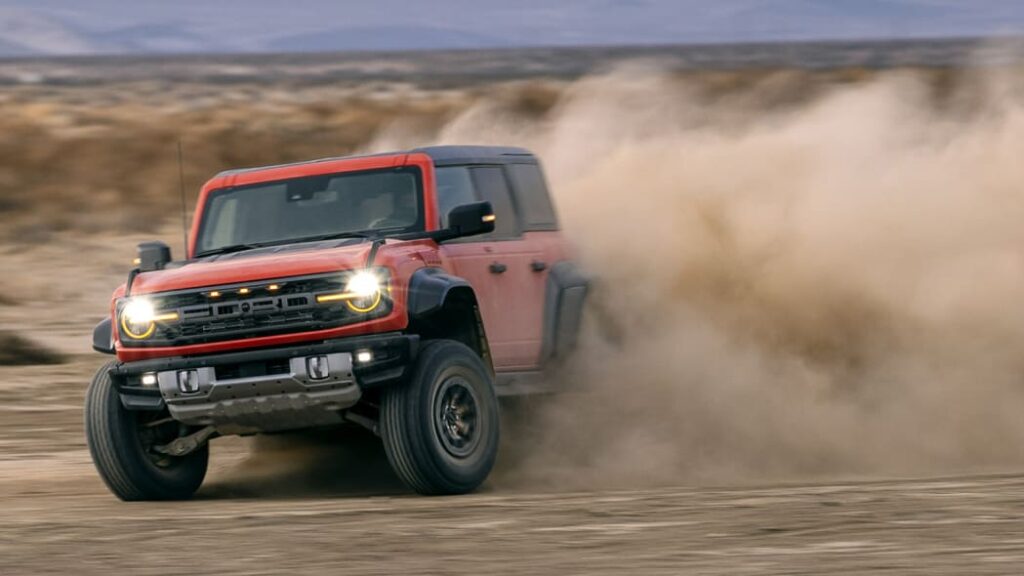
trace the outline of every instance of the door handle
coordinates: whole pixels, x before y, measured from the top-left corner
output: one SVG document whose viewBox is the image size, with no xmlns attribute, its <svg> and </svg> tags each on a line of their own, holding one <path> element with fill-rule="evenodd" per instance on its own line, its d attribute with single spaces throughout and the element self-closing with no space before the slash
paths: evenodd
<svg viewBox="0 0 1024 576">
<path fill-rule="evenodd" d="M 543 261 L 533 260 L 530 265 L 532 271 L 536 272 L 540 272 L 544 271 L 547 267 L 547 263 Z"/>
<path fill-rule="evenodd" d="M 502 274 L 507 270 L 507 266 L 505 264 L 497 262 L 493 262 L 495 263 L 490 264 L 489 269 L 491 273 L 496 274 Z"/>
</svg>

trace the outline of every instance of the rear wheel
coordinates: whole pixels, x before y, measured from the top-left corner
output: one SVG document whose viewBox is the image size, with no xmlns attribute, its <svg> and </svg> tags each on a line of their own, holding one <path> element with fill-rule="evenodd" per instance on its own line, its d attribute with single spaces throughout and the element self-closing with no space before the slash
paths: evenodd
<svg viewBox="0 0 1024 576">
<path fill-rule="evenodd" d="M 181 425 L 169 418 L 167 412 L 129 411 L 124 408 L 108 373 L 111 364 L 107 364 L 97 372 L 86 394 L 85 411 L 85 428 L 88 446 L 94 463 L 101 477 L 112 493 L 124 501 L 187 499 L 200 487 L 207 470 L 209 449 L 207 444 L 184 457 L 175 457 L 160 453 L 156 448 L 177 438 L 181 432 Z"/>
<path fill-rule="evenodd" d="M 497 454 L 499 435 L 499 410 L 491 378 L 480 358 L 464 344 L 449 340 L 428 341 L 420 351 L 412 377 L 408 382 L 387 389 L 382 399 L 381 414 L 381 432 L 388 459 L 399 477 L 412 489 L 422 494 L 459 494 L 472 491 L 484 481 L 492 468 Z"/>
</svg>

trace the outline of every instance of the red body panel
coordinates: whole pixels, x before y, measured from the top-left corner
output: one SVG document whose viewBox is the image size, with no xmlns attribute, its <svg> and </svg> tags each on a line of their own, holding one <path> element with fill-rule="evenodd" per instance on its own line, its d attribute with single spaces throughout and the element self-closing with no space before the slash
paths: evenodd
<svg viewBox="0 0 1024 576">
<path fill-rule="evenodd" d="M 466 279 L 476 290 L 495 369 L 521 370 L 535 367 L 540 354 L 547 270 L 550 260 L 546 259 L 544 245 L 540 239 L 553 233 L 534 232 L 524 234 L 522 238 L 496 241 L 455 243 L 443 245 L 440 249 L 454 274 Z M 534 263 L 544 263 L 545 269 L 535 271 L 532 267 Z"/>
<path fill-rule="evenodd" d="M 373 265 L 390 269 L 393 311 L 385 317 L 331 329 L 176 347 L 122 348 L 115 329 L 115 348 L 119 361 L 132 361 L 169 356 L 200 355 L 250 348 L 278 346 L 378 332 L 400 331 L 408 326 L 406 289 L 413 273 L 424 266 L 440 267 L 469 281 L 477 295 L 496 370 L 522 370 L 536 367 L 540 356 L 546 283 L 549 266 L 567 255 L 559 232 L 530 232 L 515 240 L 449 243 L 439 247 L 433 240 L 389 241 L 379 248 Z M 363 243 L 351 246 L 236 258 L 207 262 L 191 262 L 179 268 L 139 274 L 134 282 L 131 294 L 135 295 L 319 274 L 365 267 L 371 244 Z M 419 166 L 423 176 L 426 229 L 436 230 L 438 219 L 433 162 L 427 154 L 413 153 L 317 161 L 301 164 L 227 173 L 213 178 L 202 187 L 189 241 L 189 254 L 193 254 L 209 193 L 217 189 L 298 177 L 401 166 Z M 496 263 L 506 266 L 503 273 L 493 273 L 489 266 Z M 125 295 L 123 284 L 114 294 L 115 300 Z M 542 262 L 544 269 L 534 269 Z"/>
<path fill-rule="evenodd" d="M 245 257 L 220 261 L 191 263 L 179 268 L 139 274 L 133 284 L 132 295 L 138 295 L 192 288 L 250 282 L 295 276 L 311 275 L 363 267 L 367 260 L 370 244 L 364 243 L 355 246 L 305 251 L 290 251 L 277 254 Z"/>
</svg>

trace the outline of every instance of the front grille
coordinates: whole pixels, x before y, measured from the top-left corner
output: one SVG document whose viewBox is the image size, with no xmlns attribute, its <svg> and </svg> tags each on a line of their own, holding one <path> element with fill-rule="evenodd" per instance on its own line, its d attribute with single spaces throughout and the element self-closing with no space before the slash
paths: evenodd
<svg viewBox="0 0 1024 576">
<path fill-rule="evenodd" d="M 212 287 L 147 295 L 158 314 L 178 313 L 178 321 L 158 323 L 152 336 L 144 340 L 135 340 L 122 335 L 121 344 L 128 347 L 178 346 L 277 334 L 324 329 L 386 315 L 390 310 L 390 302 L 384 299 L 379 307 L 370 313 L 353 312 L 342 300 L 321 304 L 316 301 L 316 294 L 341 292 L 345 281 L 342 274 L 268 280 L 252 283 Z"/>
</svg>

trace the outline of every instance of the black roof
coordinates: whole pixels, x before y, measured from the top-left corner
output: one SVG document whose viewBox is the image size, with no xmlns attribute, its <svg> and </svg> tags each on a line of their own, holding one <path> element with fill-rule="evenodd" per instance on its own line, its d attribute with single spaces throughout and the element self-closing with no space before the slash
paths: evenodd
<svg viewBox="0 0 1024 576">
<path fill-rule="evenodd" d="M 517 147 L 456 145 L 424 147 L 402 151 L 323 158 L 284 164 L 244 168 L 231 169 L 220 172 L 217 176 L 229 175 L 282 167 L 353 158 L 358 158 L 378 156 L 388 156 L 406 153 L 424 153 L 431 157 L 436 165 L 440 166 L 456 164 L 475 163 L 500 164 L 511 163 L 536 163 L 536 158 L 529 150 Z"/>
<path fill-rule="evenodd" d="M 472 146 L 451 145 L 447 146 L 435 146 L 416 148 L 409 152 L 425 153 L 433 159 L 436 165 L 444 165 L 470 163 L 526 163 L 537 162 L 535 157 L 528 149 L 517 147 L 493 146 Z"/>
</svg>

